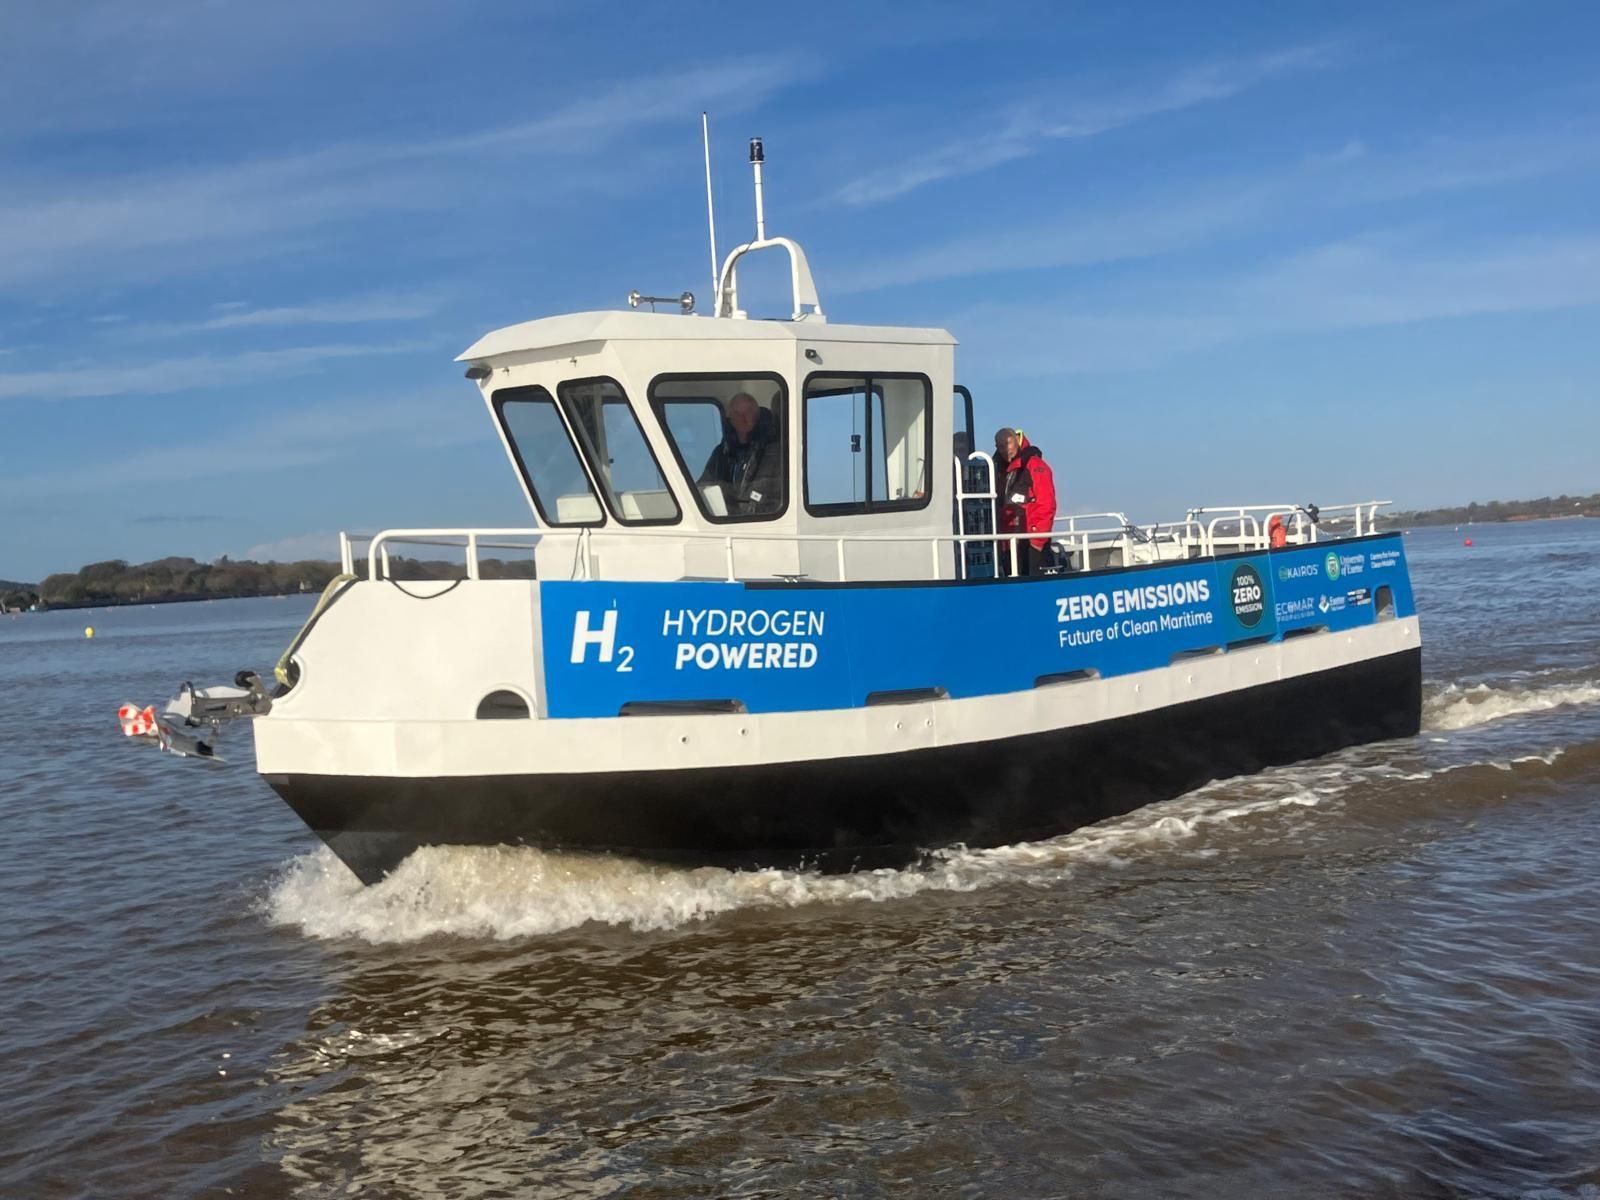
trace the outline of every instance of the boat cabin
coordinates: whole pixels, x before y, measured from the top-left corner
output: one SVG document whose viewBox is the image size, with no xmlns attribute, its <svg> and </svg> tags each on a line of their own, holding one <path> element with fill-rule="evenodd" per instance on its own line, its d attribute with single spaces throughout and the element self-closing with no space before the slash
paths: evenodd
<svg viewBox="0 0 1600 1200">
<path fill-rule="evenodd" d="M 822 581 L 954 578 L 958 553 L 952 537 L 957 409 L 965 426 L 971 411 L 954 390 L 954 338 L 944 330 L 830 325 L 812 312 L 794 321 L 613 311 L 575 314 L 528 322 L 490 333 L 461 356 L 481 391 L 544 535 L 535 553 L 541 578 L 572 578 L 577 557 L 597 578 L 658 580 L 799 577 Z"/>
<path fill-rule="evenodd" d="M 540 579 L 916 581 L 1004 576 L 1021 534 L 997 534 L 995 465 L 974 439 L 972 396 L 955 381 L 955 339 L 945 330 L 829 324 L 803 251 L 792 239 L 765 236 L 759 138 L 752 143 L 758 236 L 733 250 L 716 273 L 712 315 L 694 315 L 692 295 L 683 294 L 680 313 L 638 312 L 639 293 L 629 296 L 633 311 L 583 312 L 527 322 L 489 333 L 458 358 L 479 387 L 538 524 L 534 558 Z M 1189 511 L 1182 520 L 1139 528 L 1118 511 L 1056 517 L 1054 570 L 1082 571 L 1207 556 L 1318 540 L 1319 511 L 1312 505 L 1250 505 Z M 792 310 L 786 319 L 753 319 L 740 307 L 737 268 L 748 254 L 769 250 L 788 255 Z M 484 536 L 519 537 L 530 531 L 387 531 L 369 539 L 369 576 L 387 575 L 387 543 L 466 537 L 469 579 Z M 1360 534 L 1371 529 L 1381 500 L 1319 510 Z M 349 538 L 341 545 L 346 572 L 355 569 Z"/>
</svg>

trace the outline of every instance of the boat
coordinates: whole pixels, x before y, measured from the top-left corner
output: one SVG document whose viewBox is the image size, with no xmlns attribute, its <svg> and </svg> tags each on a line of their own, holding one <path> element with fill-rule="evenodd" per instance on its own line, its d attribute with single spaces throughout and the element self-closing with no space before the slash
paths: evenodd
<svg viewBox="0 0 1600 1200">
<path fill-rule="evenodd" d="M 245 673 L 218 704 L 252 720 L 257 771 L 361 881 L 376 883 L 422 845 L 525 846 L 697 865 L 845 870 L 910 864 L 949 846 L 988 847 L 1052 837 L 1222 779 L 1419 731 L 1421 636 L 1401 535 L 1376 529 L 1381 500 L 1320 507 L 1285 503 L 1194 507 L 1173 522 L 1140 526 L 1118 511 L 1057 517 L 1041 573 L 1021 575 L 1016 543 L 1035 534 L 1002 533 L 993 459 L 977 446 L 973 394 L 957 382 L 955 337 L 943 329 L 842 324 L 825 317 L 804 249 L 764 230 L 760 141 L 755 142 L 757 234 L 718 263 L 710 314 L 694 313 L 694 297 L 630 297 L 630 308 L 545 317 L 491 331 L 461 354 L 532 519 L 518 528 L 396 528 L 340 538 L 342 568 L 267 682 Z M 738 268 L 757 253 L 787 258 L 790 311 L 766 320 L 741 309 Z M 399 550 L 454 546 L 464 565 L 452 580 L 409 579 Z M 532 578 L 488 577 L 489 554 L 530 559 Z M 717 465 L 733 446 L 745 456 L 730 474 Z M 1269 545 L 1272 513 L 1288 540 Z"/>
</svg>

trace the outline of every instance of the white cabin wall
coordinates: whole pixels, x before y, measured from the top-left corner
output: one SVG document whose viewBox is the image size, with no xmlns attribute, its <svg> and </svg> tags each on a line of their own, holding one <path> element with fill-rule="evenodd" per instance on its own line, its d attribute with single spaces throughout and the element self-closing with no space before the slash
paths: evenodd
<svg viewBox="0 0 1600 1200">
<path fill-rule="evenodd" d="M 812 515 L 804 507 L 804 455 L 795 455 L 792 485 L 798 508 L 797 532 L 828 537 L 867 537 L 875 540 L 847 542 L 842 547 L 844 578 L 851 580 L 914 580 L 955 577 L 955 554 L 950 542 L 931 543 L 930 538 L 952 534 L 954 494 L 949 464 L 953 454 L 954 349 L 950 345 L 800 341 L 797 346 L 795 415 L 797 434 L 800 427 L 805 379 L 814 374 L 865 375 L 876 373 L 924 374 L 929 378 L 931 394 L 931 461 L 926 464 L 928 503 L 922 509 L 841 516 Z M 801 544 L 801 572 L 812 579 L 839 580 L 841 547 L 835 540 Z M 906 535 L 906 542 L 877 540 L 888 534 Z"/>
</svg>

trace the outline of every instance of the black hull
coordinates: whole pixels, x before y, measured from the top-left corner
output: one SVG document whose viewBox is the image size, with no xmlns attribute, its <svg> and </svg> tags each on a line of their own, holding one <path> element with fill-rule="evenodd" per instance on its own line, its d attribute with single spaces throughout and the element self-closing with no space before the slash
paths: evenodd
<svg viewBox="0 0 1600 1200">
<path fill-rule="evenodd" d="M 1189 791 L 1209 781 L 1315 757 L 1351 745 L 1417 734 L 1421 721 L 1421 655 L 1414 650 L 1095 724 L 992 741 L 862 757 L 651 772 L 414 778 L 271 774 L 267 782 L 366 884 L 376 882 L 419 845 L 519 845 L 612 853 L 695 865 L 808 866 L 837 870 L 915 862 L 926 850 L 958 843 L 980 848 L 1052 836 Z"/>
</svg>

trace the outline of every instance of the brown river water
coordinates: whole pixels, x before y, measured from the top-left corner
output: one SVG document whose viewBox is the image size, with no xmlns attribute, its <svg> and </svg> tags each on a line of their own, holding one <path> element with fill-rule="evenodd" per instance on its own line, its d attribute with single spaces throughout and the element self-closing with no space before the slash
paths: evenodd
<svg viewBox="0 0 1600 1200">
<path fill-rule="evenodd" d="M 1499 526 L 1419 531 L 1407 539 L 1424 631 L 1426 696 L 1422 735 L 1236 780 L 1049 842 L 947 856 L 926 869 L 843 876 L 678 870 L 517 850 L 423 850 L 378 887 L 362 890 L 252 773 L 247 736 L 232 739 L 233 765 L 177 760 L 121 738 L 115 707 L 273 661 L 309 607 L 299 600 L 259 600 L 0 618 L 0 919 L 0 1197 L 1278 1197 L 1497 1197 L 1600 1200 L 1600 519 Z"/>
</svg>

